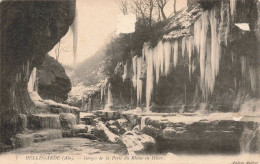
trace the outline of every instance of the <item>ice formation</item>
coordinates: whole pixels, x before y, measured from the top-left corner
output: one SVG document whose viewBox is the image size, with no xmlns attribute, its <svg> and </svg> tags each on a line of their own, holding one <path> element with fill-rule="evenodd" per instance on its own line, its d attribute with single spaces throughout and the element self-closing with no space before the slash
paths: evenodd
<svg viewBox="0 0 260 164">
<path fill-rule="evenodd" d="M 165 68 L 164 68 L 166 76 L 167 74 L 168 76 L 170 66 L 170 62 L 171 58 L 172 50 L 170 42 L 168 42 L 168 41 L 164 43 L 164 54 L 165 58 L 163 59 L 165 59 L 164 64 L 165 62 Z"/>
<path fill-rule="evenodd" d="M 71 30 L 73 34 L 73 46 L 74 62 L 73 61 L 74 65 L 75 67 L 77 56 L 77 48 L 78 32 L 78 20 L 77 7 L 75 10 L 75 17 L 72 25 L 71 26 Z"/>
<path fill-rule="evenodd" d="M 194 41 L 193 36 L 190 36 L 188 40 L 187 47 L 188 54 L 189 64 L 189 78 L 191 81 L 192 67 L 192 62 L 191 64 L 192 61 L 191 60 L 194 49 Z"/>
<path fill-rule="evenodd" d="M 186 37 L 183 37 L 182 40 L 182 57 L 186 56 L 185 55 L 186 45 Z"/>
<path fill-rule="evenodd" d="M 143 48 L 144 48 L 143 54 L 145 57 L 147 66 L 147 70 L 146 85 L 146 110 L 149 111 L 150 111 L 150 103 L 152 95 L 153 89 L 153 83 L 154 79 L 153 72 L 153 49 L 151 48 L 150 47 L 147 43 L 145 43 Z"/>
<path fill-rule="evenodd" d="M 142 91 L 143 81 L 141 80 L 142 68 L 143 59 L 142 57 L 138 57 L 137 60 L 137 77 L 136 81 L 137 95 L 137 104 L 141 104 L 142 98 Z"/>
<path fill-rule="evenodd" d="M 174 48 L 173 53 L 174 51 L 173 55 L 174 55 L 173 59 L 173 63 L 174 67 L 176 67 L 178 62 L 178 50 L 179 52 L 178 47 L 178 42 L 179 41 L 175 40 L 173 46 L 173 50 Z"/>
<path fill-rule="evenodd" d="M 199 55 L 200 73 L 200 86 L 202 93 L 202 97 L 206 100 L 209 95 L 213 93 L 215 83 L 215 79 L 219 72 L 219 64 L 221 56 L 221 50 L 219 36 L 217 26 L 218 28 L 218 23 L 216 17 L 216 12 L 214 9 L 210 11 L 204 11 L 200 19 L 195 22 L 194 27 L 194 36 L 186 36 L 181 39 L 181 52 L 183 58 L 187 53 L 188 57 L 189 77 L 191 81 L 191 75 L 196 68 L 192 57 L 195 49 Z M 143 56 L 145 56 L 147 67 L 147 79 L 146 83 L 147 87 L 146 92 L 146 105 L 149 109 L 153 90 L 153 81 L 155 76 L 156 85 L 158 84 L 160 76 L 164 74 L 168 75 L 172 57 L 172 64 L 175 69 L 178 63 L 179 51 L 179 46 L 177 38 L 172 42 L 167 41 L 163 42 L 160 40 L 154 48 L 150 47 L 148 43 L 144 44 Z M 224 17 L 223 15 L 220 17 Z"/>
<path fill-rule="evenodd" d="M 207 99 L 208 95 L 213 93 L 215 83 L 215 79 L 219 72 L 219 65 L 221 54 L 221 50 L 218 32 L 217 27 L 216 13 L 215 9 L 213 9 L 209 12 L 210 11 L 204 11 L 200 19 L 195 22 L 194 27 L 194 45 L 196 49 L 199 54 L 200 58 L 199 63 L 200 61 L 200 84 L 202 92 L 203 99 Z M 211 31 L 210 35 L 209 31 Z"/>
<path fill-rule="evenodd" d="M 234 17 L 236 10 L 237 0 L 230 0 L 230 5 L 224 5 L 224 2 L 221 3 L 221 11 L 219 12 L 214 7 L 210 10 L 205 10 L 199 19 L 195 21 L 193 36 L 189 35 L 184 36 L 181 38 L 176 38 L 170 41 L 162 40 L 158 40 L 157 44 L 153 47 L 149 43 L 145 43 L 143 47 L 142 58 L 135 56 L 133 59 L 133 71 L 134 75 L 132 80 L 134 88 L 137 89 L 137 103 L 141 103 L 142 84 L 140 78 L 141 68 L 142 62 L 145 62 L 146 66 L 146 107 L 149 112 L 154 86 L 154 84 L 158 85 L 160 77 L 167 75 L 172 71 L 171 68 L 176 69 L 180 57 L 188 58 L 188 68 L 190 81 L 192 81 L 192 75 L 197 68 L 195 64 L 198 60 L 200 71 L 200 76 L 197 82 L 196 89 L 197 97 L 199 92 L 198 89 L 200 88 L 203 100 L 207 101 L 208 97 L 213 93 L 216 79 L 219 73 L 221 56 L 221 42 L 225 43 L 226 47 L 228 44 L 228 37 L 230 30 L 231 23 L 230 21 L 230 17 Z M 256 90 L 257 86 L 257 74 L 255 66 L 247 68 L 247 60 L 245 56 L 241 56 L 240 59 L 241 69 L 241 73 L 244 80 L 250 80 L 252 90 Z M 231 61 L 234 63 L 235 54 L 231 51 Z M 238 83 L 235 76 L 234 82 L 237 87 Z M 245 30 L 248 30 L 247 26 L 243 26 Z M 186 85 L 184 84 L 185 92 L 186 90 Z M 182 54 L 179 56 L 179 52 Z"/>
<path fill-rule="evenodd" d="M 230 0 L 230 7 L 232 18 L 234 16 L 236 12 L 236 8 L 237 0 Z"/>
<path fill-rule="evenodd" d="M 29 79 L 28 86 L 28 91 L 30 92 L 37 91 L 37 85 L 36 80 L 37 82 L 36 78 L 37 80 L 36 72 L 37 72 L 36 68 L 33 68 L 32 72 Z"/>
<path fill-rule="evenodd" d="M 122 76 L 123 81 L 125 81 L 127 77 L 128 71 L 128 62 L 126 62 L 126 64 L 124 66 L 124 72 Z"/>
<path fill-rule="evenodd" d="M 107 104 L 110 105 L 114 104 L 113 103 L 113 101 L 111 89 L 111 84 L 109 84 L 108 89 L 108 100 Z"/>
<path fill-rule="evenodd" d="M 137 56 L 134 56 L 132 60 L 133 74 L 132 81 L 134 89 L 136 89 L 137 85 Z"/>
</svg>

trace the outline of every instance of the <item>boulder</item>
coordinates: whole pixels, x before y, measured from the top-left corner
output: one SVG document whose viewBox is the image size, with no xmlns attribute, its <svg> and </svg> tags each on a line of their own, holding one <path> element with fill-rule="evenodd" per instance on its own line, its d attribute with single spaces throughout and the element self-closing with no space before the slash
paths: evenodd
<svg viewBox="0 0 260 164">
<path fill-rule="evenodd" d="M 74 114 L 68 113 L 64 113 L 60 114 L 60 119 L 61 125 L 63 130 L 71 130 L 74 124 L 75 126 L 76 124 L 76 116 Z"/>
<path fill-rule="evenodd" d="M 68 94 L 71 90 L 71 83 L 69 77 L 67 76 L 65 71 L 62 65 L 56 60 L 52 57 L 47 54 L 46 55 L 42 65 L 38 67 L 37 71 L 38 85 L 38 92 L 40 96 L 44 99 L 50 99 L 60 103 L 68 99 Z"/>
<path fill-rule="evenodd" d="M 119 140 L 119 136 L 116 135 L 109 131 L 109 129 L 103 124 L 105 123 L 99 122 L 98 122 L 93 130 L 93 134 L 98 138 L 103 141 L 109 141 L 107 142 L 117 143 Z"/>
<path fill-rule="evenodd" d="M 138 133 L 140 131 L 140 127 L 141 126 L 137 125 L 131 130 L 134 132 Z"/>
<path fill-rule="evenodd" d="M 99 111 L 95 111 L 94 114 L 102 118 L 104 120 L 102 121 L 116 120 L 120 118 L 120 112 L 116 111 L 106 110 L 97 110 Z"/>
<path fill-rule="evenodd" d="M 120 130 L 117 126 L 113 125 L 109 125 L 111 126 L 108 126 L 108 129 L 115 134 L 119 135 L 120 134 Z"/>
<path fill-rule="evenodd" d="M 95 127 L 91 125 L 86 125 L 88 129 L 88 133 L 89 133 L 93 134 L 93 130 Z"/>
<path fill-rule="evenodd" d="M 127 149 L 129 154 L 132 155 L 130 154 L 140 153 L 138 154 L 149 153 L 154 152 L 155 148 L 155 141 L 152 137 L 145 134 L 138 134 L 134 132 L 127 132 L 121 137 L 122 143 L 122 144 L 126 146 Z"/>
<path fill-rule="evenodd" d="M 136 112 L 132 112 L 126 111 L 128 112 L 123 112 L 122 115 L 124 118 L 125 119 L 129 122 L 128 125 L 128 127 L 132 127 L 132 128 L 139 124 L 140 121 L 139 118 L 138 114 L 134 113 Z"/>
<path fill-rule="evenodd" d="M 128 120 L 124 118 L 121 118 L 117 120 L 117 121 L 120 126 L 120 127 L 125 128 L 126 128 L 130 125 L 129 124 Z"/>
<path fill-rule="evenodd" d="M 72 133 L 74 134 L 83 133 L 87 133 L 88 131 L 88 127 L 86 125 L 82 124 L 76 124 L 78 125 L 73 125 L 72 128 Z"/>
<path fill-rule="evenodd" d="M 80 116 L 82 121 L 87 125 L 91 125 L 93 121 L 97 116 L 91 113 L 82 113 L 81 111 Z"/>
<path fill-rule="evenodd" d="M 106 122 L 106 126 L 109 130 L 115 134 L 120 135 L 124 134 L 127 130 L 127 125 L 124 125 L 122 122 L 126 121 L 123 119 L 120 120 L 120 119 L 117 120 L 111 120 Z M 121 122 L 121 123 L 118 122 L 122 121 Z"/>
<path fill-rule="evenodd" d="M 118 122 L 119 121 L 111 120 L 109 121 L 107 121 L 105 125 L 106 125 L 106 127 L 112 126 L 116 126 L 116 127 L 120 128 L 120 126 Z"/>
<path fill-rule="evenodd" d="M 97 126 L 95 125 L 102 121 L 102 119 L 100 118 L 96 118 L 94 119 L 93 120 L 91 124 L 91 126 Z"/>
</svg>

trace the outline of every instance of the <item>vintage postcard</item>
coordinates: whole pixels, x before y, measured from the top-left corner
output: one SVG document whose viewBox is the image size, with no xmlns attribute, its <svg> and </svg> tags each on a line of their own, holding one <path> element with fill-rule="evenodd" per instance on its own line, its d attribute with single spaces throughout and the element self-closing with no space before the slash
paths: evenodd
<svg viewBox="0 0 260 164">
<path fill-rule="evenodd" d="M 28 164 L 49 163 L 134 163 L 215 164 L 260 164 L 260 0 L 0 0 L 0 152 L 0 163 L 24 163 Z"/>
</svg>

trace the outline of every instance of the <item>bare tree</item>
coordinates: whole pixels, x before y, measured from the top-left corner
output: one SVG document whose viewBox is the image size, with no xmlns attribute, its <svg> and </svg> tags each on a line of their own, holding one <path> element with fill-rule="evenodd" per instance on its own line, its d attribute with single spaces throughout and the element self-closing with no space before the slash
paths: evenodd
<svg viewBox="0 0 260 164">
<path fill-rule="evenodd" d="M 176 0 L 174 0 L 173 6 L 174 12 L 175 15 L 176 13 Z"/>
<path fill-rule="evenodd" d="M 164 12 L 164 9 L 165 5 L 170 1 L 168 0 L 156 0 L 157 3 L 159 8 L 160 8 L 161 13 L 164 21 L 165 19 L 166 21 L 166 16 Z"/>
<path fill-rule="evenodd" d="M 155 3 L 154 4 L 153 0 L 148 0 L 146 1 L 145 2 L 147 7 L 149 12 L 148 11 L 149 16 L 148 23 L 149 21 L 149 26 L 153 25 L 152 24 L 153 11 Z"/>
<path fill-rule="evenodd" d="M 128 14 L 133 13 L 136 15 L 137 19 L 141 20 L 144 25 L 148 27 L 149 26 L 151 27 L 154 20 L 155 20 L 154 18 L 160 17 L 160 12 L 157 12 L 156 7 L 157 9 L 157 4 L 156 0 L 118 0 L 118 3 L 119 7 L 123 14 Z"/>
<path fill-rule="evenodd" d="M 128 6 L 129 8 L 128 1 L 126 0 L 119 0 L 118 3 L 119 3 L 119 7 L 123 14 L 126 15 L 128 14 Z"/>
<path fill-rule="evenodd" d="M 157 4 L 155 0 L 133 0 L 133 5 L 132 10 L 133 8 L 134 14 L 135 12 L 137 16 L 141 17 L 141 20 L 142 18 L 144 24 L 148 26 L 152 26 L 153 16 L 156 14 L 153 12 L 156 7 Z"/>
</svg>

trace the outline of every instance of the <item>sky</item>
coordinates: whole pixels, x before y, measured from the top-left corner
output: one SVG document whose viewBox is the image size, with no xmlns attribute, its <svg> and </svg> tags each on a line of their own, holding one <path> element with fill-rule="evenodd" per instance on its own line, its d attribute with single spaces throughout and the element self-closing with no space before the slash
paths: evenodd
<svg viewBox="0 0 260 164">
<path fill-rule="evenodd" d="M 119 8 L 118 4 L 118 0 L 77 0 L 78 37 L 77 42 L 78 42 L 77 47 L 77 64 L 85 60 L 95 54 L 99 48 L 103 46 L 108 37 L 114 32 L 116 32 L 118 22 L 118 17 L 122 14 Z M 73 65 L 73 35 L 70 29 L 67 34 L 61 39 L 60 44 L 60 54 L 59 61 L 63 64 L 69 65 Z M 169 0 L 165 8 L 165 13 L 167 17 L 172 13 L 173 9 L 173 0 Z M 177 0 L 177 10 L 178 10 L 186 6 L 186 0 Z M 51 56 L 56 57 L 55 48 L 57 51 L 57 44 L 49 53 Z"/>
</svg>

